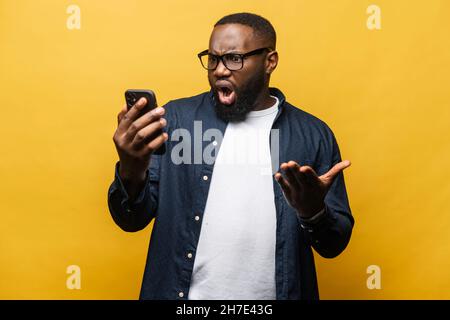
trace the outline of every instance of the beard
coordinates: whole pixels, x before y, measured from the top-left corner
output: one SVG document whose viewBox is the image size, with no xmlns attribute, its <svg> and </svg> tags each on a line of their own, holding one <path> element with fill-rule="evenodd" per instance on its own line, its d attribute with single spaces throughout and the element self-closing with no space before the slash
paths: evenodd
<svg viewBox="0 0 450 320">
<path fill-rule="evenodd" d="M 256 72 L 248 81 L 245 85 L 240 88 L 235 88 L 236 98 L 235 102 L 233 104 L 229 105 L 222 104 L 218 96 L 218 91 L 209 80 L 214 96 L 214 105 L 217 116 L 227 122 L 237 122 L 246 120 L 246 115 L 255 108 L 255 103 L 261 91 L 263 90 L 265 82 L 265 74 L 263 69 L 261 72 Z"/>
</svg>

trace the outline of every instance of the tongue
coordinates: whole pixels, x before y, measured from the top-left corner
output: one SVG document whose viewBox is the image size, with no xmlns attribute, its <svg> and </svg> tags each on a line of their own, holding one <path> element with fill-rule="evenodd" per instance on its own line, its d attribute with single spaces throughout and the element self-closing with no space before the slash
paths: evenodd
<svg viewBox="0 0 450 320">
<path fill-rule="evenodd" d="M 219 99 L 222 104 L 227 105 L 232 105 L 235 101 L 236 96 L 234 91 L 229 92 L 228 91 L 226 95 L 223 90 L 219 90 L 218 93 Z"/>
</svg>

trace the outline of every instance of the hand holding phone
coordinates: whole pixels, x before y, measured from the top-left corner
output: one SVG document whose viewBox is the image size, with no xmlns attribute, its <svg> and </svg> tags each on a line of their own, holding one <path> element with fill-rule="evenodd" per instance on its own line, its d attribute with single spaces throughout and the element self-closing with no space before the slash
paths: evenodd
<svg viewBox="0 0 450 320">
<path fill-rule="evenodd" d="M 141 98 L 145 98 L 147 102 L 140 112 L 141 116 L 146 113 L 156 108 L 157 108 L 157 103 L 155 94 L 152 90 L 144 89 L 128 89 L 125 93 L 125 98 L 127 106 L 128 112 Z M 160 155 L 165 153 L 165 143 L 161 147 L 154 151 L 154 154 Z M 157 137 L 163 133 L 161 128 L 148 138 L 147 141 L 149 141 L 153 138 Z"/>
<path fill-rule="evenodd" d="M 126 106 L 118 115 L 119 124 L 113 138 L 120 160 L 119 173 L 131 198 L 139 192 L 145 179 L 146 172 L 149 167 L 152 154 L 161 154 L 165 152 L 165 142 L 169 137 L 163 130 L 167 123 L 163 116 L 165 112 L 165 108 L 157 108 L 156 99 L 154 93 L 149 90 L 127 90 L 125 94 Z"/>
</svg>

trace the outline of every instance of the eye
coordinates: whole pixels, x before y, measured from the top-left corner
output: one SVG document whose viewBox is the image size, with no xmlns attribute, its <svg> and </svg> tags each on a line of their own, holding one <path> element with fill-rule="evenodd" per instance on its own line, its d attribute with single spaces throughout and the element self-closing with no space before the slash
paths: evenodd
<svg viewBox="0 0 450 320">
<path fill-rule="evenodd" d="M 217 57 L 213 55 L 208 55 L 209 62 L 214 63 L 217 61 Z"/>
<path fill-rule="evenodd" d="M 225 57 L 227 61 L 234 63 L 240 63 L 241 61 L 241 56 L 236 54 L 228 54 L 230 55 L 226 55 L 226 57 Z"/>
</svg>

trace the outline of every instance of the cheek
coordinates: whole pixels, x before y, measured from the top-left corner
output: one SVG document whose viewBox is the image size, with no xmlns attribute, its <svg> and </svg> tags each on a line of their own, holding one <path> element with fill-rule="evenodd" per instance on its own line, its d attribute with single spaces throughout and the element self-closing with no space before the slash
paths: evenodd
<svg viewBox="0 0 450 320">
<path fill-rule="evenodd" d="M 246 87 L 249 82 L 251 82 L 255 75 L 259 73 L 257 66 L 253 64 L 248 64 L 250 65 L 244 65 L 244 68 L 240 70 L 233 73 L 233 78 L 237 86 L 240 88 Z"/>
<path fill-rule="evenodd" d="M 265 71 L 264 66 L 257 65 L 259 66 L 252 66 L 244 70 L 245 69 L 241 70 L 244 72 L 235 75 L 235 80 L 238 86 L 242 88 L 248 86 L 249 84 L 261 79 L 265 75 Z"/>
</svg>

